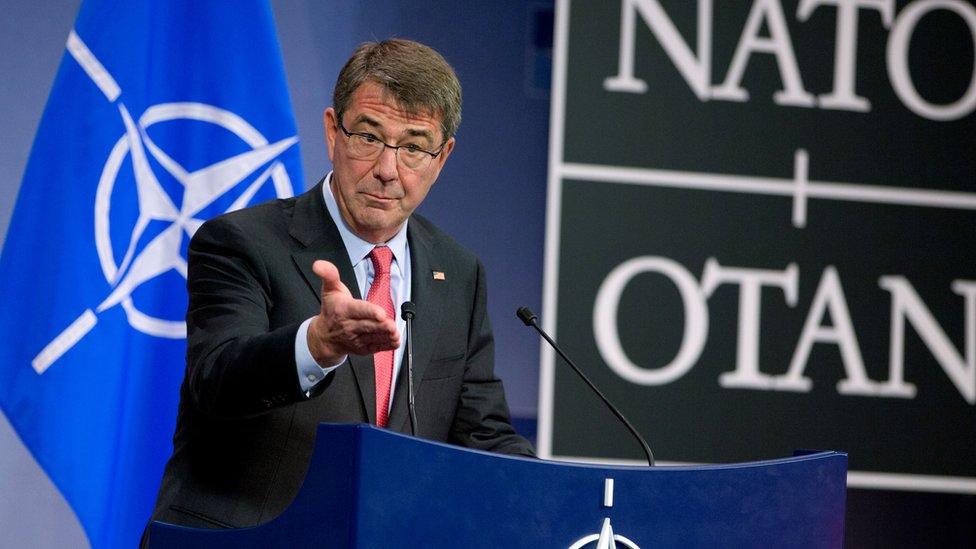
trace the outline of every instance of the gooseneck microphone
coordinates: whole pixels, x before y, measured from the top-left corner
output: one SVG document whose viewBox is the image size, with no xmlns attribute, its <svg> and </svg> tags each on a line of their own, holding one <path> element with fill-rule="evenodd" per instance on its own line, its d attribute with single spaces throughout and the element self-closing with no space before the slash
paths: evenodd
<svg viewBox="0 0 976 549">
<path fill-rule="evenodd" d="M 416 313 L 416 306 L 410 301 L 406 301 L 401 306 L 401 315 L 406 323 L 406 351 L 408 408 L 411 426 L 411 434 L 417 436 L 419 428 L 416 416 L 414 392 L 413 371 L 413 360 L 412 321 Z"/>
<path fill-rule="evenodd" d="M 556 343 L 538 324 L 536 315 L 528 308 L 523 306 L 518 309 L 516 313 L 526 326 L 531 326 L 541 335 L 575 372 L 596 394 L 611 411 L 626 427 L 639 442 L 645 454 L 649 466 L 654 466 L 654 457 L 647 443 L 644 439 L 624 416 L 602 393 L 561 349 Z"/>
</svg>

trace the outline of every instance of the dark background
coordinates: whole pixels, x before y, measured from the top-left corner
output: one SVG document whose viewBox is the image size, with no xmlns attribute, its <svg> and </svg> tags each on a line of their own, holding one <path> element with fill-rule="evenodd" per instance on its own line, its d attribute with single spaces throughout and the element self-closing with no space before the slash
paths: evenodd
<svg viewBox="0 0 976 549">
<path fill-rule="evenodd" d="M 806 393 L 720 387 L 719 375 L 735 370 L 739 285 L 720 285 L 706 301 L 709 314 L 707 343 L 693 369 L 666 385 L 641 386 L 620 377 L 603 362 L 593 334 L 593 308 L 598 288 L 613 268 L 637 256 L 657 256 L 674 260 L 700 282 L 709 257 L 724 266 L 783 271 L 793 262 L 799 271 L 797 304 L 789 307 L 780 288 L 762 289 L 759 362 L 762 374 L 785 375 L 825 268 L 837 271 L 869 379 L 888 380 L 891 294 L 878 285 L 881 276 L 900 275 L 910 282 L 961 355 L 965 352 L 964 299 L 951 290 L 952 281 L 974 279 L 973 211 L 809 198 L 805 227 L 792 224 L 793 197 L 626 184 L 562 178 L 555 331 L 566 349 L 649 440 L 658 460 L 680 462 L 735 462 L 785 456 L 798 447 L 849 451 L 851 471 L 976 477 L 976 414 L 908 322 L 905 331 L 905 381 L 917 387 L 912 399 L 839 394 L 836 383 L 847 377 L 837 344 L 814 343 L 804 373 L 813 387 Z M 903 188 L 974 192 L 976 114 L 949 123 L 924 119 L 902 104 L 889 81 L 886 56 L 888 34 L 877 11 L 860 10 L 855 92 L 872 102 L 869 113 L 777 105 L 772 95 L 783 87 L 774 55 L 753 53 L 740 84 L 750 93 L 747 102 L 697 98 L 642 18 L 637 16 L 634 76 L 647 82 L 646 94 L 605 91 L 604 80 L 618 74 L 620 2 L 571 2 L 569 23 L 562 158 L 566 163 L 792 179 L 796 149 L 809 151 L 809 180 Z M 849 546 L 972 546 L 976 541 L 976 496 L 850 489 L 847 540 Z M 661 274 L 636 275 L 623 292 L 617 318 L 621 344 L 631 362 L 650 368 L 662 367 L 676 355 L 683 333 L 683 303 L 672 282 Z M 938 10 L 919 21 L 910 44 L 908 65 L 919 93 L 932 103 L 949 103 L 963 96 L 973 76 L 973 37 L 958 15 Z M 566 368 L 556 364 L 552 448 L 553 455 L 640 459 L 640 448 Z M 797 18 L 797 1 L 781 2 L 805 90 L 816 96 L 832 91 L 836 8 L 822 6 L 804 23 Z M 752 3 L 716 1 L 713 14 L 711 86 L 723 84 Z M 697 2 L 660 2 L 691 49 L 697 51 Z M 908 2 L 896 2 L 896 17 Z M 827 312 L 822 324 L 837 324 Z"/>
</svg>

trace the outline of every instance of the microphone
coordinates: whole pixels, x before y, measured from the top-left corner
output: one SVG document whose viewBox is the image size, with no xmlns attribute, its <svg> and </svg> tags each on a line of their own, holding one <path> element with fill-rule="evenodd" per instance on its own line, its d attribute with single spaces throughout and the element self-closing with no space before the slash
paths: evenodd
<svg viewBox="0 0 976 549">
<path fill-rule="evenodd" d="M 516 312 L 518 318 L 527 326 L 533 327 L 556 351 L 575 372 L 596 394 L 617 418 L 621 421 L 640 444 L 645 454 L 649 466 L 654 466 L 654 457 L 647 443 L 632 425 L 624 416 L 602 393 L 561 349 L 556 343 L 538 324 L 538 318 L 529 308 L 522 306 Z"/>
<path fill-rule="evenodd" d="M 405 301 L 401 306 L 401 316 L 406 323 L 406 349 L 408 408 L 411 426 L 411 434 L 417 436 L 419 428 L 416 416 L 414 392 L 413 371 L 413 362 L 412 321 L 416 313 L 416 309 L 415 304 L 410 301 Z"/>
</svg>

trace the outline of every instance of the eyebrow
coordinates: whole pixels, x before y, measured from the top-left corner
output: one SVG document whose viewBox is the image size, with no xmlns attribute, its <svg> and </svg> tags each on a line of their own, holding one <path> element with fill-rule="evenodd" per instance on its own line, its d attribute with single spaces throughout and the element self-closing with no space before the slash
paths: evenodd
<svg viewBox="0 0 976 549">
<path fill-rule="evenodd" d="M 429 142 L 433 143 L 434 139 L 432 133 L 425 129 L 419 129 L 407 128 L 406 132 L 408 136 L 417 137 L 422 137 L 428 139 Z M 364 123 L 374 128 L 382 129 L 382 124 L 378 121 L 364 114 L 360 114 L 354 121 L 353 124 Z"/>
</svg>

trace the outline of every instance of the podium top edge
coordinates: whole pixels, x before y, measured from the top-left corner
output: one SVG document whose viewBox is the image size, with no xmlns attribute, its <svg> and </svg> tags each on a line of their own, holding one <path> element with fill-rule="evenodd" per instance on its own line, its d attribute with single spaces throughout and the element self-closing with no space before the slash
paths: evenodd
<svg viewBox="0 0 976 549">
<path fill-rule="evenodd" d="M 829 450 L 823 451 L 804 450 L 797 455 L 773 459 L 731 463 L 693 463 L 660 461 L 653 467 L 649 467 L 640 460 L 636 460 L 555 455 L 548 458 L 535 458 L 484 451 L 421 438 L 381 428 L 371 424 L 342 424 L 320 423 L 316 435 L 321 435 L 331 432 L 350 430 L 366 437 L 397 438 L 405 442 L 432 447 L 439 447 L 448 451 L 475 454 L 494 459 L 514 460 L 532 463 L 556 464 L 561 466 L 587 468 L 605 468 L 624 470 L 650 469 L 683 470 L 739 469 L 838 458 L 847 459 L 847 452 Z"/>
</svg>

